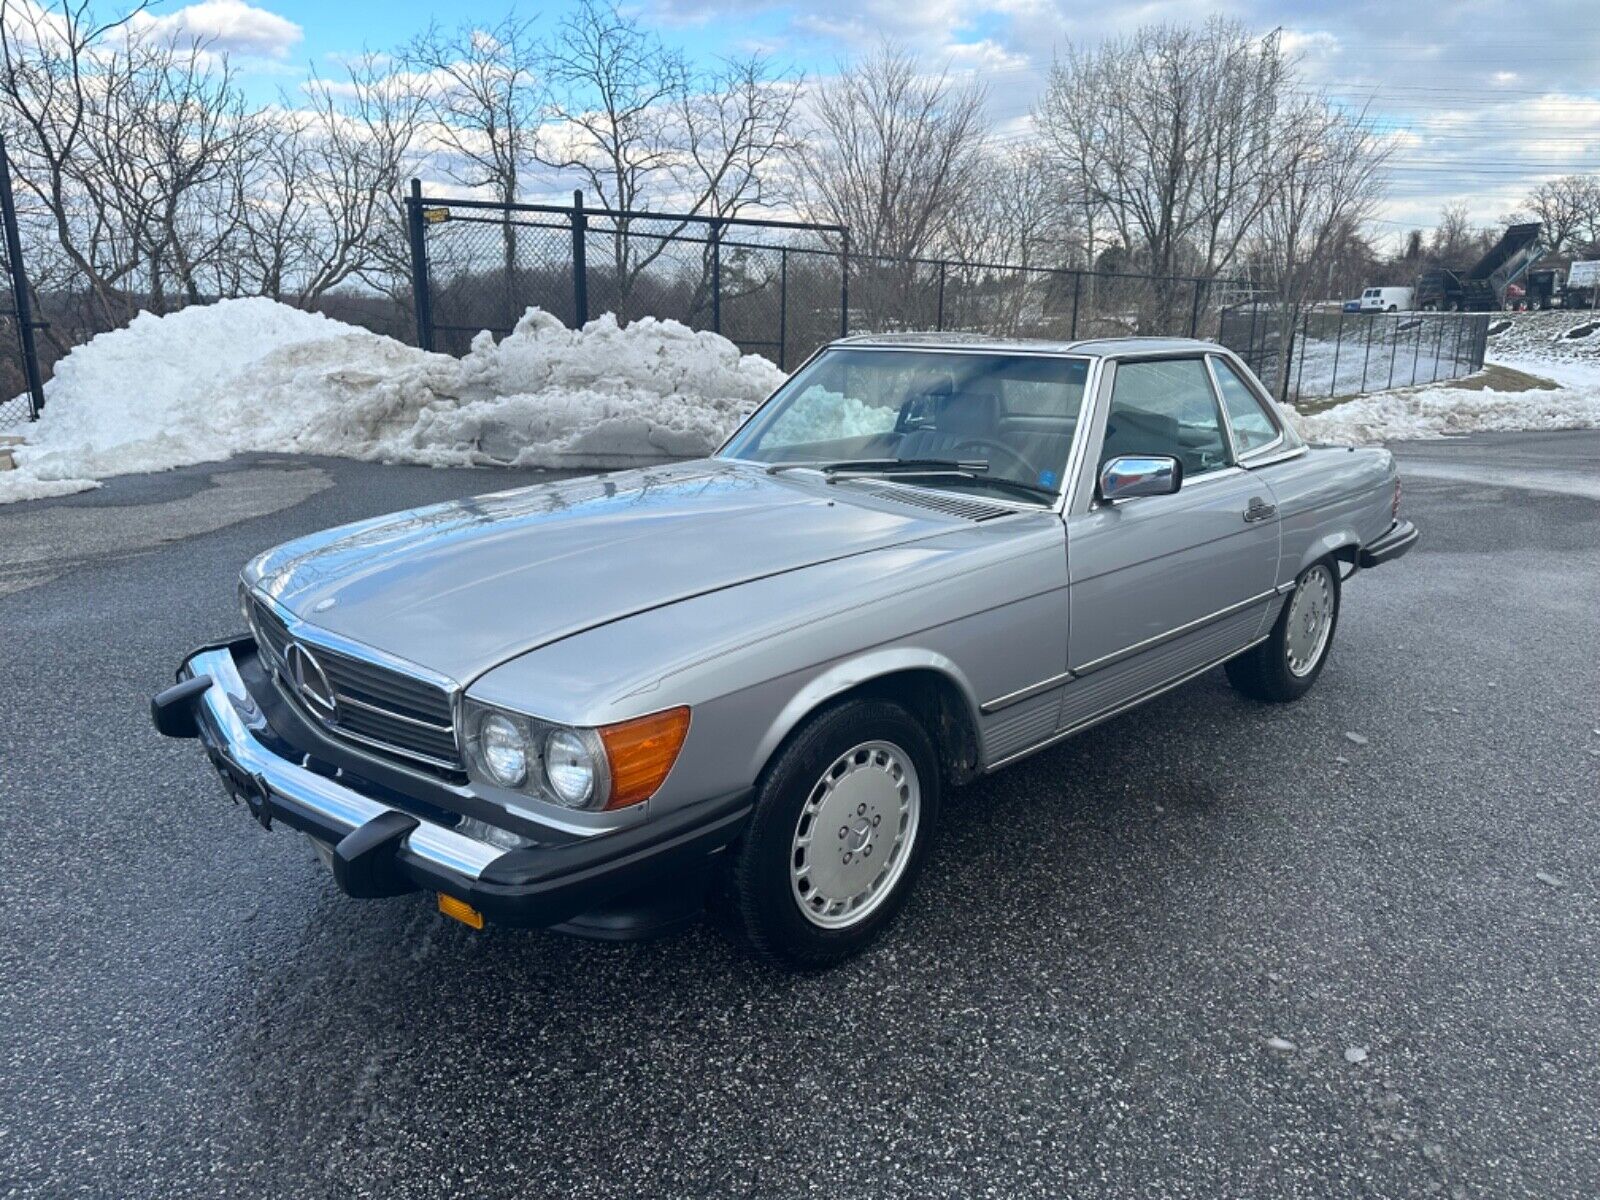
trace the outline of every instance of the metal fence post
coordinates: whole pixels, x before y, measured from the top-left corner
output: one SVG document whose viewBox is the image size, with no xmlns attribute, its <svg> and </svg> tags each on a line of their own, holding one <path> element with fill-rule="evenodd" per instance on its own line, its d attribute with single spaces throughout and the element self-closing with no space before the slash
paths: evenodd
<svg viewBox="0 0 1600 1200">
<path fill-rule="evenodd" d="M 1401 335 L 1400 323 L 1397 318 L 1391 340 L 1391 358 L 1385 388 L 1393 388 L 1394 370 L 1397 354 L 1398 345 Z"/>
<path fill-rule="evenodd" d="M 1331 399 L 1336 393 L 1339 362 L 1342 346 L 1343 327 L 1345 315 L 1341 307 L 1336 335 L 1334 356 L 1330 381 L 1330 389 L 1328 395 Z"/>
<path fill-rule="evenodd" d="M 721 334 L 722 327 L 721 248 L 721 224 L 718 222 L 711 225 L 710 236 L 710 247 L 712 255 L 712 278 L 711 282 L 712 294 L 712 331 Z"/>
<path fill-rule="evenodd" d="M 943 331 L 944 327 L 945 297 L 947 261 L 940 259 L 939 264 L 937 294 L 936 331 Z"/>
<path fill-rule="evenodd" d="M 1079 271 L 1074 271 L 1074 281 L 1072 315 L 1070 337 L 1075 340 L 1078 336 L 1079 318 L 1079 308 L 1083 277 L 1083 273 Z"/>
<path fill-rule="evenodd" d="M 841 281 L 840 304 L 840 337 L 847 336 L 849 331 L 849 272 L 850 252 L 848 227 L 841 230 Z"/>
<path fill-rule="evenodd" d="M 589 321 L 589 309 L 586 255 L 586 235 L 587 221 L 581 189 L 574 189 L 571 216 L 572 260 L 574 299 L 574 328 L 583 328 Z"/>
<path fill-rule="evenodd" d="M 1305 363 L 1305 346 L 1309 333 L 1309 326 L 1310 310 L 1306 309 L 1302 314 L 1295 388 L 1295 399 L 1299 400 L 1302 396 L 1304 361 Z M 1285 375 L 1287 376 L 1288 364 L 1285 363 Z"/>
<path fill-rule="evenodd" d="M 23 259 L 11 180 L 9 160 L 3 137 L 0 137 L 0 214 L 3 218 L 5 243 L 13 293 L 14 311 L 32 417 L 37 419 L 44 405 L 42 377 L 38 356 L 30 292 Z"/>
<path fill-rule="evenodd" d="M 1462 374 L 1461 367 L 1460 353 L 1462 334 L 1465 325 L 1465 321 L 1457 320 L 1452 351 L 1452 377 L 1456 377 Z"/>
<path fill-rule="evenodd" d="M 787 282 L 788 248 L 783 246 L 780 250 L 779 344 L 778 365 L 781 371 L 786 369 L 787 319 Z"/>
<path fill-rule="evenodd" d="M 413 177 L 407 203 L 407 214 L 412 265 L 414 310 L 418 346 L 425 351 L 434 351 L 434 332 L 431 305 L 431 291 L 424 224 L 423 206 L 420 180 Z"/>
<path fill-rule="evenodd" d="M 1416 344 L 1413 351 L 1413 368 L 1410 386 L 1415 386 L 1417 372 L 1420 356 L 1420 347 L 1422 339 L 1422 330 L 1423 322 L 1419 320 L 1418 323 Z"/>
<path fill-rule="evenodd" d="M 1439 366 L 1439 358 L 1442 351 L 1443 329 L 1442 321 L 1438 328 L 1434 357 L 1433 369 L 1430 379 L 1430 383 L 1437 381 L 1437 377 Z M 1455 318 L 1459 321 L 1460 317 Z"/>
<path fill-rule="evenodd" d="M 1193 281 L 1194 291 L 1189 328 L 1189 334 L 1191 338 L 1197 336 L 1201 296 L 1202 280 L 1197 278 Z"/>
<path fill-rule="evenodd" d="M 1366 390 L 1366 386 L 1370 355 L 1373 328 L 1380 319 L 1386 319 L 1386 316 L 1374 313 L 1369 316 L 1367 337 L 1365 343 L 1362 374 L 1359 390 L 1363 394 Z"/>
</svg>

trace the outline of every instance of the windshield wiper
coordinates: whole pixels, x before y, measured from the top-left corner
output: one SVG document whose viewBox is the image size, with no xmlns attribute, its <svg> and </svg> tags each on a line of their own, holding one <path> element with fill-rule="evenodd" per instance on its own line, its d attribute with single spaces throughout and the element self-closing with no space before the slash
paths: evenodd
<svg viewBox="0 0 1600 1200">
<path fill-rule="evenodd" d="M 766 467 L 768 475 L 794 469 L 811 469 L 830 476 L 841 474 L 956 474 L 975 476 L 988 470 L 988 460 L 906 459 L 881 458 L 828 461 L 785 462 L 771 464 Z"/>
<path fill-rule="evenodd" d="M 1009 490 L 1030 497 L 1040 498 L 1052 504 L 1060 495 L 1056 489 L 1000 476 L 987 476 L 974 477 L 975 483 L 992 485 L 1003 490 Z"/>
</svg>

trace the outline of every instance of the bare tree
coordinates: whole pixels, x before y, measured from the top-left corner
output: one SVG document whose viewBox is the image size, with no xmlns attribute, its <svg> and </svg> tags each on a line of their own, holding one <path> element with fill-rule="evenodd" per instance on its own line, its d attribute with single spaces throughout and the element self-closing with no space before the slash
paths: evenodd
<svg viewBox="0 0 1600 1200">
<path fill-rule="evenodd" d="M 980 173 L 987 127 L 984 112 L 985 89 L 975 82 L 957 85 L 946 69 L 930 74 L 912 53 L 887 41 L 860 60 L 841 64 L 836 74 L 817 88 L 812 98 L 816 124 L 799 158 L 807 207 L 813 218 L 849 228 L 853 267 L 861 279 L 852 296 L 873 328 L 883 326 L 890 310 L 905 311 L 917 278 L 913 259 L 929 254 L 950 235 L 956 216 Z"/>
<path fill-rule="evenodd" d="M 759 54 L 725 61 L 706 73 L 694 73 L 679 55 L 606 0 L 583 0 L 559 25 L 542 61 L 550 88 L 547 134 L 538 151 L 541 161 L 559 173 L 578 179 L 602 207 L 628 213 L 666 206 L 679 217 L 730 218 L 749 207 L 773 202 L 781 196 L 777 167 L 791 145 L 800 80 Z M 614 305 L 624 315 L 637 280 L 690 222 L 665 221 L 642 236 L 633 217 L 621 216 L 610 219 L 610 267 Z M 698 308 L 705 300 L 719 226 L 712 222 L 693 303 Z"/>
<path fill-rule="evenodd" d="M 1277 112 L 1290 74 L 1276 34 L 1259 39 L 1235 22 L 1213 18 L 1202 27 L 1151 26 L 1091 49 L 1071 48 L 1055 63 L 1036 118 L 1066 177 L 1078 181 L 1087 213 L 1103 214 L 1145 268 L 1159 277 L 1190 273 L 1210 278 L 1233 261 L 1273 193 L 1270 147 Z"/>
<path fill-rule="evenodd" d="M 1455 202 L 1442 206 L 1438 224 L 1431 233 L 1429 247 L 1431 255 L 1438 261 L 1451 266 L 1462 266 L 1470 255 L 1478 240 L 1470 218 L 1470 210 L 1465 202 Z"/>
<path fill-rule="evenodd" d="M 314 74 L 305 86 L 303 104 L 285 97 L 283 109 L 260 123 L 241 184 L 244 233 L 238 253 L 252 268 L 253 280 L 234 285 L 305 306 L 333 290 L 356 281 L 390 291 L 409 268 L 401 198 L 403 181 L 411 169 L 427 98 L 404 77 L 391 72 L 383 57 L 367 53 L 346 65 L 346 78 L 335 84 Z"/>
<path fill-rule="evenodd" d="M 169 281 L 177 286 L 183 304 L 200 301 L 200 278 L 232 240 L 240 219 L 234 167 L 253 139 L 257 116 L 247 110 L 226 57 L 215 55 L 204 41 L 130 32 L 120 45 L 104 46 L 97 56 L 97 86 L 88 92 L 83 187 L 103 204 L 102 219 L 110 223 L 136 262 L 145 303 L 158 313 L 169 307 Z"/>
<path fill-rule="evenodd" d="M 108 232 L 104 211 L 93 196 L 83 196 L 83 162 L 90 118 L 88 111 L 96 72 L 91 52 L 110 34 L 122 29 L 145 6 L 144 2 L 110 20 L 99 21 L 88 0 L 60 0 L 59 5 L 36 4 L 25 0 L 0 0 L 0 90 L 12 164 L 18 188 L 39 198 L 53 224 L 56 244 L 86 287 L 102 322 L 117 323 L 127 311 L 121 287 L 138 262 Z"/>
<path fill-rule="evenodd" d="M 1334 272 L 1360 226 L 1369 219 L 1382 196 L 1392 143 L 1373 133 L 1365 111 L 1349 112 L 1320 94 L 1305 97 L 1279 113 L 1271 161 L 1276 185 L 1262 213 L 1260 226 L 1261 260 L 1277 298 L 1281 336 L 1288 338 L 1296 311 L 1330 287 Z"/>
<path fill-rule="evenodd" d="M 1589 175 L 1568 175 L 1540 183 L 1527 198 L 1526 203 L 1534 218 L 1543 223 L 1542 240 L 1553 254 L 1561 254 L 1586 232 L 1593 238 L 1593 232 L 1600 223 L 1600 177 Z"/>
<path fill-rule="evenodd" d="M 1041 145 L 1021 145 L 988 154 L 982 172 L 984 186 L 970 188 L 959 204 L 942 247 L 956 260 L 943 267 L 946 323 L 952 327 L 984 327 L 1011 334 L 1023 334 L 1041 323 L 1046 303 L 1060 279 L 1044 269 L 1064 265 L 1082 250 L 1083 222 L 1054 173 L 1050 152 Z"/>
</svg>

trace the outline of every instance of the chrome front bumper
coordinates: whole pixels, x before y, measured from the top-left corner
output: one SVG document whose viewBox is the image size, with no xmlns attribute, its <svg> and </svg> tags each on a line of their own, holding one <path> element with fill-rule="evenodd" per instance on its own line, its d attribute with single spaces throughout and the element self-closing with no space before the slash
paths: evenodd
<svg viewBox="0 0 1600 1200">
<path fill-rule="evenodd" d="M 243 682 L 231 652 L 226 648 L 203 650 L 186 661 L 180 676 L 192 679 L 209 676 L 210 684 L 193 703 L 199 736 L 230 785 L 241 785 L 253 810 L 264 807 L 266 816 L 277 815 L 325 842 L 334 843 L 395 809 L 275 753 L 262 744 L 252 730 L 263 727 L 265 719 Z M 401 814 L 417 824 L 398 842 L 399 853 L 466 881 L 475 880 L 506 850 L 473 839 L 438 824 Z"/>
<path fill-rule="evenodd" d="M 338 886 L 352 895 L 377 898 L 426 888 L 455 896 L 492 920 L 513 925 L 562 928 L 598 937 L 644 936 L 655 918 L 605 916 L 618 903 L 669 882 L 676 893 L 695 899 L 707 878 L 706 861 L 739 835 L 752 808 L 750 789 L 684 806 L 602 835 L 506 850 L 475 839 L 423 815 L 420 803 L 410 812 L 345 784 L 342 771 L 289 751 L 244 681 L 234 652 L 255 653 L 249 639 L 197 650 L 184 661 L 176 684 L 151 700 L 152 721 L 164 736 L 199 739 L 228 790 L 268 829 L 275 820 L 309 834 L 328 854 Z"/>
</svg>

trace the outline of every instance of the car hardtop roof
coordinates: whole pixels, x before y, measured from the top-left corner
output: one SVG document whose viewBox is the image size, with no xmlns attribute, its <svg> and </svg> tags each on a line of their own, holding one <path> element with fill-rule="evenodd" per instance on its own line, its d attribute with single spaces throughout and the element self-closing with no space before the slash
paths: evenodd
<svg viewBox="0 0 1600 1200">
<path fill-rule="evenodd" d="M 828 347 L 860 349 L 914 349 L 1007 352 L 1069 356 L 1108 357 L 1130 357 L 1178 352 L 1226 351 L 1226 347 L 1212 341 L 1181 337 L 1130 337 L 1071 340 L 1003 337 L 963 332 L 923 332 L 919 333 L 859 334 L 833 340 Z"/>
</svg>

